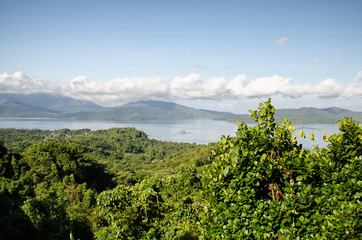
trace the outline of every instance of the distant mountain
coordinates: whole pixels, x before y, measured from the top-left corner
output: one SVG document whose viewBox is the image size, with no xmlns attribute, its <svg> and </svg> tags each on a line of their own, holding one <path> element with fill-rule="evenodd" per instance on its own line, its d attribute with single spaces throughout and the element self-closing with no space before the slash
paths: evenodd
<svg viewBox="0 0 362 240">
<path fill-rule="evenodd" d="M 150 101 L 131 102 L 121 106 L 109 108 L 96 112 L 82 112 L 70 114 L 63 114 L 58 117 L 62 118 L 82 120 L 116 121 L 126 122 L 129 121 L 169 121 L 186 119 L 203 118 L 213 119 L 220 117 L 232 117 L 237 115 L 225 112 L 216 112 L 212 111 L 195 109 L 170 102 L 158 101 Z"/>
<path fill-rule="evenodd" d="M 322 109 L 313 108 L 309 108 L 303 107 L 305 108 L 293 109 L 281 109 L 277 110 L 275 115 L 277 120 L 281 120 L 283 116 L 293 123 L 334 123 L 341 120 L 345 117 L 352 117 L 356 121 L 362 121 L 362 112 L 356 112 L 348 110 L 335 107 Z"/>
<path fill-rule="evenodd" d="M 92 102 L 88 101 L 77 100 L 69 97 L 60 96 L 56 96 L 48 94 L 43 93 L 35 94 L 12 94 L 0 93 L 0 117 L 54 117 L 58 114 L 67 113 L 73 113 L 83 111 L 97 111 L 105 108 Z"/>
<path fill-rule="evenodd" d="M 56 116 L 56 114 L 50 111 L 45 110 L 41 108 L 36 107 L 32 107 L 25 105 L 17 103 L 7 103 L 1 104 L 0 102 L 0 117 L 24 118 L 51 118 Z"/>
<path fill-rule="evenodd" d="M 146 101 L 130 102 L 122 106 L 106 108 L 89 101 L 84 101 L 62 96 L 56 96 L 44 94 L 0 94 L 0 117 L 7 118 L 11 117 L 22 118 L 54 118 L 80 120 L 115 121 L 121 122 L 164 121 L 169 121 L 200 118 L 229 121 L 249 122 L 254 122 L 249 113 L 240 115 L 227 112 L 222 112 L 191 108 L 171 102 L 159 101 Z M 294 123 L 334 123 L 342 119 L 346 116 L 351 117 L 356 121 L 362 121 L 362 113 L 334 107 L 324 109 L 310 108 L 288 109 L 277 109 L 275 113 L 275 117 L 277 121 L 282 121 L 282 116 L 288 119 Z"/>
<path fill-rule="evenodd" d="M 339 120 L 341 120 L 345 117 L 352 117 L 354 121 L 362 122 L 362 112 L 356 112 L 348 110 L 335 107 L 322 109 L 307 107 L 296 109 L 276 109 L 275 113 L 275 117 L 276 121 L 281 122 L 283 117 L 289 120 L 293 123 L 335 123 Z M 249 123 L 254 121 L 248 113 L 243 115 L 239 115 L 231 117 L 223 117 L 218 120 L 232 121 L 247 122 Z"/>
</svg>

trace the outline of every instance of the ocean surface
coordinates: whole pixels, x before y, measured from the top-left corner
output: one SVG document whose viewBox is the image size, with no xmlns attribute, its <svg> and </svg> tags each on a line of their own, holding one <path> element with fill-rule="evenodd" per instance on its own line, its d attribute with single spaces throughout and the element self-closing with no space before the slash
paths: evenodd
<svg viewBox="0 0 362 240">
<path fill-rule="evenodd" d="M 198 119 L 169 122 L 127 123 L 92 121 L 75 121 L 48 119 L 6 119 L 4 118 L 0 120 L 0 128 L 33 129 L 54 130 L 67 128 L 72 130 L 79 129 L 89 129 L 94 130 L 114 128 L 131 127 L 144 131 L 150 138 L 167 141 L 182 142 L 202 144 L 206 144 L 219 141 L 222 136 L 236 136 L 237 124 L 223 121 L 217 121 L 206 119 Z M 310 149 L 315 145 L 322 147 L 326 147 L 328 143 L 323 141 L 323 137 L 326 133 L 328 136 L 339 132 L 338 124 L 293 124 L 296 128 L 295 133 L 298 138 L 298 142 L 303 144 L 303 147 Z M 297 133 L 302 130 L 305 132 L 306 138 L 302 139 Z M 314 133 L 316 141 L 310 140 L 310 133 Z M 256 124 L 248 124 L 248 126 L 253 126 Z"/>
</svg>

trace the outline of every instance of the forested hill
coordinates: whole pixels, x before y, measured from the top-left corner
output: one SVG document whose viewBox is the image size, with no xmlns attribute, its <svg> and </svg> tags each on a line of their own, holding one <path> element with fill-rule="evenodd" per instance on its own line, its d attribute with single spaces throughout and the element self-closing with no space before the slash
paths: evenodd
<svg viewBox="0 0 362 240">
<path fill-rule="evenodd" d="M 356 112 L 345 109 L 335 107 L 322 109 L 307 107 L 302 108 L 294 109 L 277 109 L 275 113 L 275 119 L 280 122 L 285 118 L 289 120 L 294 123 L 337 123 L 337 121 L 343 119 L 344 117 L 348 117 L 352 118 L 356 121 L 362 122 L 362 112 Z M 236 115 L 238 116 L 222 118 L 222 116 L 219 120 L 246 122 L 253 122 L 252 118 L 248 115 Z"/>
<path fill-rule="evenodd" d="M 167 121 L 189 119 L 202 118 L 235 122 L 235 121 L 252 123 L 254 121 L 249 114 L 235 114 L 228 112 L 222 112 L 200 109 L 196 109 L 170 102 L 158 101 L 141 101 L 137 102 L 131 102 L 121 106 L 109 108 L 95 112 L 83 112 L 64 114 L 57 117 L 62 118 L 80 120 L 116 121 Z M 339 120 L 345 117 L 351 117 L 357 121 L 362 121 L 362 112 L 356 112 L 344 109 L 334 107 L 325 109 L 311 108 L 287 109 L 278 109 L 275 114 L 276 121 L 282 121 L 283 117 L 288 119 L 294 123 L 335 123 Z"/>
<path fill-rule="evenodd" d="M 57 96 L 43 93 L 41 94 L 0 94 L 0 117 L 5 118 L 55 118 L 75 120 L 120 121 L 118 122 L 169 121 L 201 118 L 236 122 L 254 122 L 249 114 L 237 114 L 226 112 L 213 111 L 202 109 L 197 109 L 170 102 L 149 100 L 145 101 L 132 102 L 116 107 L 103 107 L 89 101 L 84 101 L 62 96 Z M 310 108 L 288 109 L 277 109 L 275 116 L 276 120 L 281 121 L 283 116 L 295 123 L 335 123 L 339 120 L 345 117 L 351 117 L 356 121 L 362 121 L 362 112 L 355 112 L 348 110 L 334 107 L 324 109 Z"/>
<path fill-rule="evenodd" d="M 362 112 L 356 112 L 348 110 L 335 107 L 330 108 L 326 108 L 322 109 L 314 108 L 310 108 L 288 109 L 284 109 L 276 110 L 276 119 L 281 121 L 283 116 L 294 123 L 300 123 L 298 122 L 307 123 L 335 123 L 339 120 L 343 119 L 344 117 L 348 117 L 352 118 L 356 121 L 362 121 Z"/>
<path fill-rule="evenodd" d="M 58 117 L 70 119 L 85 120 L 115 121 L 163 121 L 178 120 L 200 118 L 206 118 L 210 119 L 235 117 L 238 116 L 232 113 L 211 111 L 196 109 L 170 102 L 158 101 L 150 101 L 131 102 L 121 106 L 109 108 L 96 112 L 84 112 L 69 114 L 64 114 Z"/>
<path fill-rule="evenodd" d="M 103 109 L 103 107 L 92 102 L 79 100 L 68 97 L 62 96 L 57 96 L 49 94 L 44 93 L 30 94 L 20 94 L 0 93 L 0 117 L 18 117 L 22 118 L 51 117 L 55 118 L 58 114 L 65 113 L 71 113 L 83 111 L 97 111 Z"/>
</svg>

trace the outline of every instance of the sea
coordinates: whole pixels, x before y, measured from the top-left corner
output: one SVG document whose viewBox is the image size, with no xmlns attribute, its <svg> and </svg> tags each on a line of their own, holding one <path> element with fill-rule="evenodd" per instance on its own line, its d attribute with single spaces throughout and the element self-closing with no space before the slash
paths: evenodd
<svg viewBox="0 0 362 240">
<path fill-rule="evenodd" d="M 88 121 L 78 121 L 51 119 L 16 119 L 2 118 L 0 121 L 0 128 L 32 129 L 55 130 L 67 128 L 72 130 L 81 129 L 89 129 L 94 130 L 115 128 L 132 127 L 145 132 L 149 138 L 158 140 L 202 144 L 206 144 L 218 142 L 222 136 L 235 136 L 238 128 L 236 123 L 223 121 L 219 121 L 207 119 L 202 119 L 182 120 L 170 122 L 122 122 Z M 339 132 L 338 124 L 325 124 L 310 123 L 306 124 L 292 124 L 296 127 L 295 134 L 298 139 L 298 143 L 302 143 L 304 148 L 311 149 L 315 146 L 325 147 L 329 144 L 323 140 L 324 134 L 328 136 Z M 297 133 L 303 130 L 306 138 L 301 138 Z M 311 141 L 310 137 L 311 132 L 315 135 L 315 141 Z M 248 126 L 255 126 L 255 124 L 248 124 Z"/>
</svg>

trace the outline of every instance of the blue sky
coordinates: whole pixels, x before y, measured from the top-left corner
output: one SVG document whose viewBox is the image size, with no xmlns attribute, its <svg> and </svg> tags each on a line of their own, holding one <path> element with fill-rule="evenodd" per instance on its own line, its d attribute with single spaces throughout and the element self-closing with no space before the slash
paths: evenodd
<svg viewBox="0 0 362 240">
<path fill-rule="evenodd" d="M 146 99 L 169 100 L 196 107 L 237 112 L 245 112 L 262 99 L 272 97 L 278 107 L 327 107 L 336 106 L 362 111 L 362 1 L 356 1 L 155 1 L 35 1 L 0 0 L 0 92 L 54 92 L 82 99 L 91 100 L 103 105 L 116 105 L 135 100 Z"/>
</svg>

